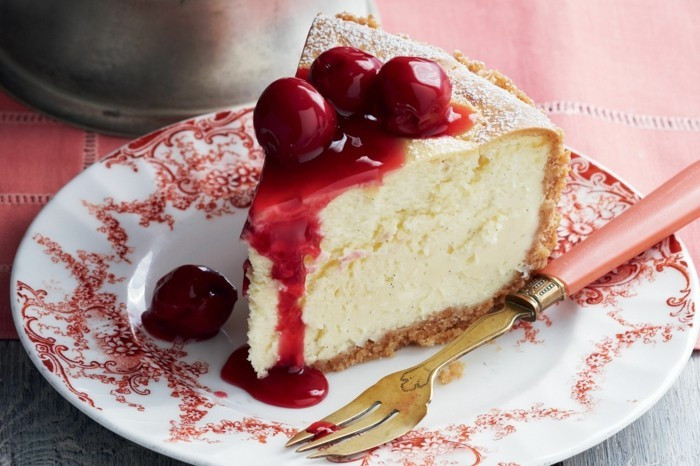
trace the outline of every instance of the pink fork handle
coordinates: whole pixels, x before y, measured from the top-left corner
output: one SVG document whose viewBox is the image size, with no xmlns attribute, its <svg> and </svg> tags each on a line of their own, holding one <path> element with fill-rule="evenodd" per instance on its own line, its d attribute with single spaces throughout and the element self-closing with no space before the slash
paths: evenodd
<svg viewBox="0 0 700 466">
<path fill-rule="evenodd" d="M 566 286 L 568 296 L 573 294 L 606 273 L 650 247 L 700 216 L 700 161 L 691 165 L 614 219 L 592 234 L 587 239 L 573 247 L 570 251 L 549 263 L 541 272 L 560 279 Z"/>
</svg>

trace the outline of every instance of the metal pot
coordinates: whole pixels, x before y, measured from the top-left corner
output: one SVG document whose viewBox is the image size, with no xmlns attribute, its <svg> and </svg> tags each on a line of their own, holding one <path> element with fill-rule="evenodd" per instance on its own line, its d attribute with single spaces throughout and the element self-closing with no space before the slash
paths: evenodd
<svg viewBox="0 0 700 466">
<path fill-rule="evenodd" d="M 363 16 L 374 11 L 368 0 L 62 0 L 0 0 L 0 85 L 24 102 L 53 116 L 81 126 L 115 134 L 136 135 L 191 116 L 254 100 L 269 82 L 279 77 L 293 74 L 311 19 L 320 11 L 333 14 L 344 10 Z"/>
</svg>

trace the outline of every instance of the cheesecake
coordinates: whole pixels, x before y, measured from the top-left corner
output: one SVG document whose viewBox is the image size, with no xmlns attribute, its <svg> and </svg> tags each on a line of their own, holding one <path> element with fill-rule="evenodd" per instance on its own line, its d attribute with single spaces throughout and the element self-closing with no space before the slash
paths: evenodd
<svg viewBox="0 0 700 466">
<path fill-rule="evenodd" d="M 558 218 L 555 208 L 565 182 L 569 156 L 562 143 L 562 134 L 507 77 L 461 55 L 383 31 L 370 19 L 318 15 L 311 26 L 295 76 L 274 82 L 261 95 L 254 114 L 256 136 L 267 154 L 262 176 L 241 237 L 249 251 L 245 267 L 246 293 L 249 304 L 248 358 L 259 378 L 275 366 L 312 367 L 325 371 L 340 370 L 357 363 L 387 356 L 407 345 L 432 345 L 447 342 L 521 286 L 531 273 L 543 267 L 555 243 Z"/>
</svg>

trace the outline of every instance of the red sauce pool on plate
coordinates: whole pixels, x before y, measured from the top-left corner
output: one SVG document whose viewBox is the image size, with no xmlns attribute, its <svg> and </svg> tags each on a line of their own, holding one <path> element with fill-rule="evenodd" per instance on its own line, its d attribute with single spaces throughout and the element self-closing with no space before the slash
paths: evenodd
<svg viewBox="0 0 700 466">
<path fill-rule="evenodd" d="M 304 408 L 318 404 L 325 398 L 328 392 L 328 383 L 323 373 L 316 369 L 296 366 L 286 367 L 278 366 L 269 370 L 266 377 L 259 379 L 247 358 L 249 346 L 244 345 L 233 352 L 223 367 L 221 374 L 222 379 L 246 391 L 254 398 L 266 404 L 288 408 Z"/>
</svg>

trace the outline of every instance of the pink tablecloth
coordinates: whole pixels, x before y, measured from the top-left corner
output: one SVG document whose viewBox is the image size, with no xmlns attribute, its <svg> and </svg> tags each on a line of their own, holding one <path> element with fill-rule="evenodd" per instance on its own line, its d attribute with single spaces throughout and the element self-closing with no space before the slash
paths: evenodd
<svg viewBox="0 0 700 466">
<path fill-rule="evenodd" d="M 98 135 L 93 132 L 78 129 L 59 123 L 48 117 L 32 112 L 0 92 L 0 182 L 0 338 L 17 338 L 11 316 L 9 295 L 11 266 L 19 242 L 34 217 L 48 201 L 54 193 L 77 174 L 102 156 L 124 144 L 124 139 Z"/>
<path fill-rule="evenodd" d="M 604 164 L 646 194 L 661 182 L 700 157 L 700 60 L 697 52 L 700 48 L 700 2 L 693 0 L 662 2 L 647 0 L 590 0 L 586 1 L 516 0 L 376 0 L 384 27 L 391 32 L 404 32 L 416 39 L 434 43 L 449 50 L 457 49 L 512 77 L 564 130 L 568 144 Z M 29 111 L 0 94 L 0 255 L 0 339 L 14 336 L 7 293 L 11 263 L 20 238 L 34 216 L 56 190 L 95 159 L 121 144 L 122 140 L 67 127 Z M 700 263 L 700 221 L 680 232 L 696 263 Z"/>
</svg>

